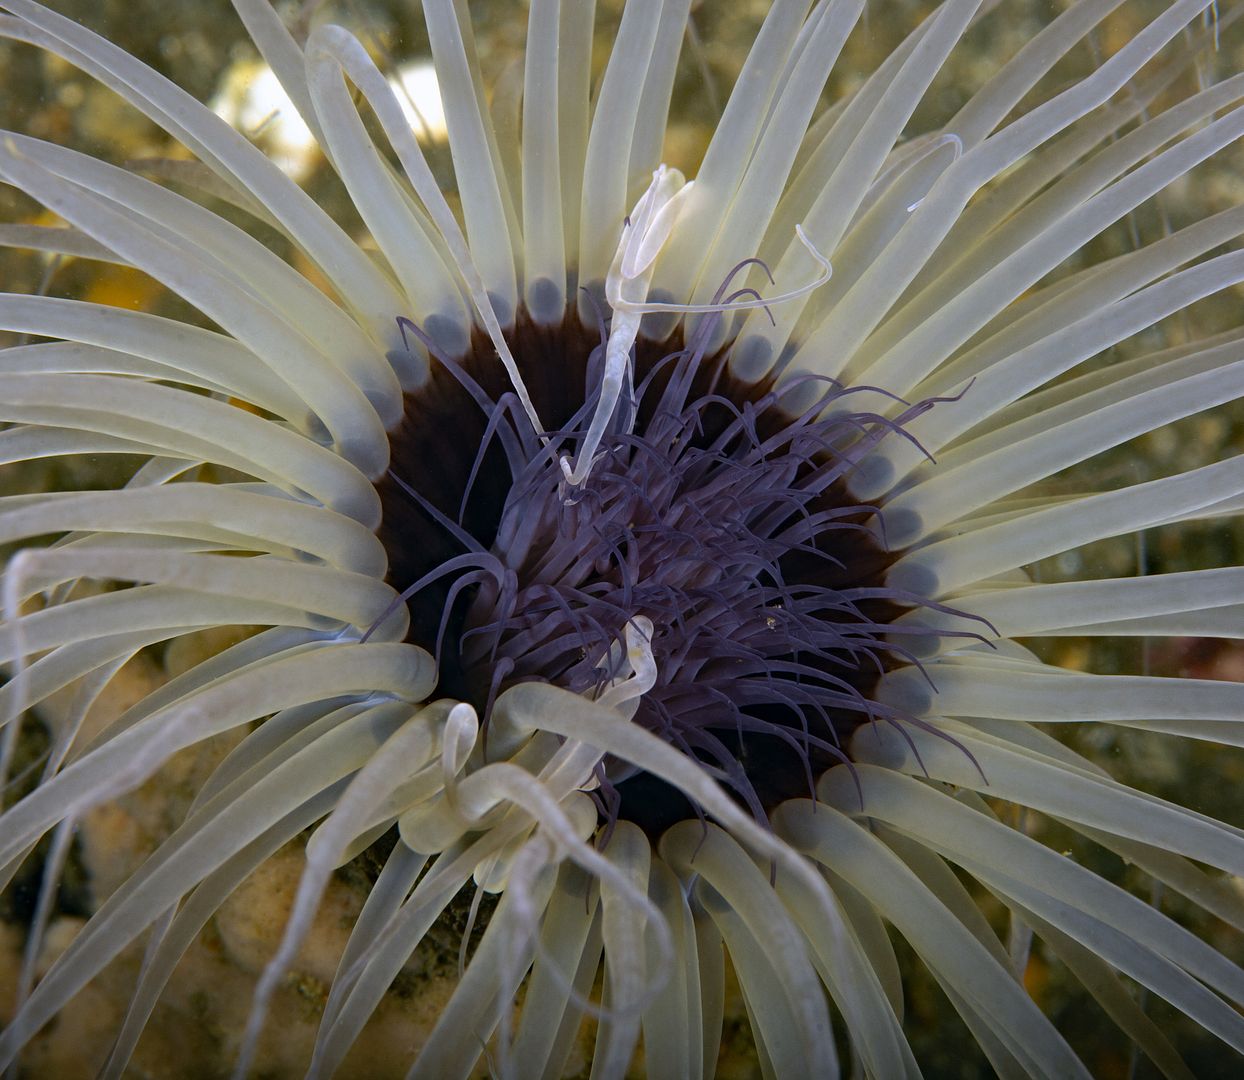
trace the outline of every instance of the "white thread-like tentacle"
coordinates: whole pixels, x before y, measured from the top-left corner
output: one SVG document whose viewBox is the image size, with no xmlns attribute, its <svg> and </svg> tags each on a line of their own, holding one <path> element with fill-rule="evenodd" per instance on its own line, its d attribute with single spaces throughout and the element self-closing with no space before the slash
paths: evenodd
<svg viewBox="0 0 1244 1080">
<path fill-rule="evenodd" d="M 797 237 L 822 270 L 815 279 L 803 286 L 770 298 L 759 298 L 712 304 L 682 304 L 647 302 L 647 294 L 658 255 L 672 233 L 682 207 L 695 182 L 685 182 L 681 173 L 662 164 L 654 171 L 652 181 L 623 225 L 619 247 L 606 279 L 606 299 L 613 313 L 608 337 L 598 400 L 574 467 L 564 454 L 559 461 L 567 487 L 578 487 L 586 480 L 631 371 L 631 354 L 644 313 L 718 314 L 761 308 L 803 297 L 829 280 L 833 268 L 808 237 L 800 224 L 795 226 Z"/>
<path fill-rule="evenodd" d="M 827 282 L 832 275 L 832 267 L 830 262 L 811 241 L 801 224 L 796 224 L 795 229 L 797 237 L 822 270 L 815 279 L 790 291 L 773 296 L 711 304 L 678 304 L 653 302 L 631 303 L 623 301 L 615 309 L 639 315 L 651 313 L 714 314 L 765 308 L 797 299 L 810 293 Z"/>
<path fill-rule="evenodd" d="M 649 618 L 637 614 L 629 620 L 624 630 L 626 643 L 625 664 L 629 672 L 618 672 L 612 683 L 596 700 L 601 704 L 615 708 L 630 720 L 633 716 L 641 697 L 655 686 L 657 678 L 657 667 L 652 648 L 654 626 Z"/>
<path fill-rule="evenodd" d="M 681 207 L 694 184 L 686 182 L 680 172 L 661 164 L 653 175 L 653 180 L 624 224 L 618 250 L 606 279 L 606 298 L 614 313 L 608 337 L 599 398 L 574 469 L 564 455 L 559 461 L 567 484 L 573 487 L 581 485 L 590 471 L 598 447 L 619 400 L 630 366 L 630 353 L 638 334 L 642 311 L 631 311 L 633 305 L 641 305 L 646 297 L 656 258 L 671 234 Z"/>
</svg>

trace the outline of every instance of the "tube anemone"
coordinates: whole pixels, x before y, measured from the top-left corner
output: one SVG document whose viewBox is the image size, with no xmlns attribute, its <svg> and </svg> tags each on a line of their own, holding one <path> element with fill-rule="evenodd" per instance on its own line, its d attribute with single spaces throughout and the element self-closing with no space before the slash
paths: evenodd
<svg viewBox="0 0 1244 1080">
<path fill-rule="evenodd" d="M 1244 973 L 1229 957 L 1244 926 L 1244 840 L 1237 824 L 1160 797 L 1150 776 L 1111 777 L 1094 746 L 1241 746 L 1244 685 L 1203 671 L 1154 675 L 1152 653 L 1188 640 L 1244 637 L 1238 554 L 1184 562 L 1164 555 L 1200 522 L 1229 530 L 1244 504 L 1244 457 L 1188 443 L 1190 417 L 1225 424 L 1244 389 L 1242 207 L 1190 213 L 1186 199 L 1244 134 L 1244 75 L 1224 74 L 1237 29 L 1206 0 L 1081 0 L 1050 20 L 949 109 L 936 81 L 1009 6 L 945 0 L 861 78 L 826 81 L 857 41 L 864 0 L 773 0 L 698 162 L 665 163 L 683 37 L 696 41 L 690 0 L 626 0 L 604 67 L 593 64 L 594 4 L 530 0 L 524 64 L 490 81 L 462 4 L 423 0 L 448 135 L 447 153 L 428 151 L 371 51 L 341 26 L 287 27 L 265 0 L 233 0 L 247 30 L 349 199 L 339 222 L 247 137 L 125 50 L 31 0 L 0 0 L 0 34 L 96 79 L 166 132 L 178 159 L 121 167 L 19 131 L 0 133 L 0 177 L 52 215 L 0 227 L 4 245 L 128 268 L 190 305 L 173 318 L 41 290 L 0 295 L 0 462 L 34 479 L 0 501 L 3 579 L 0 866 L 18 971 L 0 1039 L 0 1070 L 45 1054 L 101 985 L 124 1001 L 73 1047 L 87 1071 L 117 1077 L 149 1054 L 184 957 L 228 941 L 276 863 L 299 867 L 275 927 L 262 929 L 239 1023 L 214 1031 L 212 1052 L 238 1075 L 558 1076 L 713 1076 L 728 1023 L 766 1076 L 916 1076 L 939 1052 L 903 1018 L 925 970 L 999 1076 L 1088 1076 L 1075 1020 L 1052 1016 L 1037 979 L 1055 966 L 1123 1046 L 1167 1076 L 1192 1075 L 1166 1007 L 1226 1053 L 1244 1051 Z M 81 865 L 73 838 L 164 778 L 161 838 L 132 869 L 91 880 L 73 940 L 50 941 Z M 452 931 L 460 976 L 436 1004 L 410 993 L 411 957 Z M 117 456 L 126 478 L 47 491 L 40 462 Z M 307 1046 L 281 1053 L 300 991 L 315 1016 Z M 1165 640 L 1130 669 L 1101 660 L 1132 638 Z M 1142 448 L 1160 437 L 1183 450 L 1159 468 Z M 1130 537 L 1159 553 L 1109 568 Z M 1101 479 L 1117 460 L 1142 464 L 1120 482 Z M 398 1063 L 367 1056 L 378 1040 L 399 1046 Z M 165 672 L 133 693 L 135 670 Z"/>
</svg>

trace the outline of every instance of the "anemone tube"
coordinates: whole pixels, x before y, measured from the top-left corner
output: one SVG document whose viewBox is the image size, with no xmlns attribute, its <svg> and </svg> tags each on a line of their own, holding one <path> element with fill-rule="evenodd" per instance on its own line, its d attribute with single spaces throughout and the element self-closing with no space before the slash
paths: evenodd
<svg viewBox="0 0 1244 1080">
<path fill-rule="evenodd" d="M 1088 1070 L 1020 980 L 1033 934 L 1164 1076 L 1191 1075 L 1142 995 L 1157 996 L 1237 1052 L 1244 1049 L 1244 971 L 1155 906 L 1015 827 L 1015 806 L 1125 859 L 1236 932 L 1244 928 L 1240 828 L 1124 785 L 1055 736 L 1067 724 L 1240 746 L 1244 686 L 1226 681 L 1083 672 L 1044 662 L 1017 638 L 1241 637 L 1241 567 L 1042 583 L 1033 564 L 1111 537 L 1236 516 L 1244 505 L 1244 459 L 1233 456 L 1102 491 L 1039 486 L 1067 468 L 1244 395 L 1244 332 L 1240 326 L 1102 356 L 1244 280 L 1244 208 L 1231 207 L 1096 262 L 1085 246 L 1171 191 L 1244 133 L 1244 75 L 1197 80 L 1233 31 L 1206 0 L 1146 6 L 1081 0 L 1048 22 L 939 127 L 912 135 L 912 119 L 938 73 L 999 4 L 945 0 L 851 93 L 825 104 L 825 80 L 861 16 L 863 0 L 773 0 L 691 184 L 661 162 L 689 0 L 629 0 L 593 96 L 593 4 L 531 0 L 523 76 L 499 87 L 489 109 L 466 5 L 424 0 L 425 18 L 446 115 L 455 189 L 447 200 L 389 85 L 359 40 L 329 24 L 296 39 L 264 0 L 234 0 L 241 18 L 353 200 L 377 250 L 368 252 L 247 138 L 119 47 L 30 0 L 0 0 L 0 33 L 80 67 L 191 151 L 174 187 L 19 132 L 0 135 L 0 175 L 65 223 L 4 226 L 4 244 L 136 268 L 191 304 L 211 327 L 49 295 L 0 295 L 0 329 L 28 337 L 0 359 L 0 461 L 9 466 L 69 455 L 140 455 L 143 462 L 117 490 L 42 492 L 0 498 L 0 542 L 14 550 L 3 575 L 2 776 L 37 709 L 51 736 L 36 785 L 0 818 L 0 883 L 10 883 L 50 834 L 16 1010 L 0 1034 L 0 1069 L 127 947 L 146 938 L 145 960 L 102 1074 L 122 1076 L 178 961 L 227 897 L 276 850 L 307 831 L 305 866 L 286 927 L 232 1046 L 236 1076 L 251 1070 L 270 1007 L 337 867 L 397 830 L 324 1001 L 309 1074 L 337 1072 L 407 958 L 454 897 L 471 885 L 500 899 L 458 985 L 418 1049 L 409 1076 L 561 1075 L 584 1023 L 595 1021 L 592 1076 L 623 1076 L 641 1047 L 647 1076 L 712 1076 L 721 1036 L 727 963 L 736 976 L 760 1067 L 767 1077 L 837 1076 L 843 1055 L 869 1077 L 916 1076 L 891 928 L 925 964 L 999 1076 L 1069 1077 Z M 37 982 L 33 965 L 76 825 L 159 772 L 176 753 L 231 731 L 235 740 L 174 831 L 109 898 Z M 87 739 L 88 715 L 134 656 L 185 634 L 230 625 L 261 628 L 153 690 Z M 1134 31 L 1089 73 L 1067 82 L 1059 65 L 1124 13 Z M 278 233 L 328 290 L 212 208 L 222 197 Z"/>
</svg>

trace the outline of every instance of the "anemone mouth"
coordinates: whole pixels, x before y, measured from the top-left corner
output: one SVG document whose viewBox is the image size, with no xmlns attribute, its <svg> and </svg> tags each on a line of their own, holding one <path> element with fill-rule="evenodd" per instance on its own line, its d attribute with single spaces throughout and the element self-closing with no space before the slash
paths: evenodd
<svg viewBox="0 0 1244 1080">
<path fill-rule="evenodd" d="M 814 792 L 814 778 L 847 756 L 849 737 L 862 723 L 909 719 L 875 700 L 880 675 L 913 659 L 890 630 L 894 619 L 924 601 L 885 587 L 885 572 L 901 553 L 885 550 L 878 509 L 851 497 L 846 480 L 881 438 L 903 438 L 902 425 L 932 403 L 909 406 L 895 420 L 851 409 L 851 392 L 824 378 L 744 383 L 729 376 L 725 350 L 705 356 L 706 324 L 685 341 L 681 329 L 664 342 L 638 339 L 632 380 L 583 486 L 568 487 L 558 455 L 580 445 L 594 405 L 607 330 L 585 326 L 573 312 L 556 326 L 540 326 L 523 313 L 508 340 L 546 432 L 536 434 L 519 408 L 490 341 L 480 335 L 465 358 L 441 363 L 423 387 L 406 395 L 404 420 L 391 436 L 392 464 L 379 486 L 384 513 L 379 535 L 390 556 L 390 582 L 406 599 L 411 615 L 410 640 L 438 656 L 439 694 L 472 703 L 486 719 L 499 692 L 521 681 L 546 682 L 613 705 L 702 764 L 762 821 L 779 801 Z M 603 821 L 630 820 L 654 834 L 699 811 L 681 793 L 613 758 L 598 768 L 596 795 Z"/>
</svg>

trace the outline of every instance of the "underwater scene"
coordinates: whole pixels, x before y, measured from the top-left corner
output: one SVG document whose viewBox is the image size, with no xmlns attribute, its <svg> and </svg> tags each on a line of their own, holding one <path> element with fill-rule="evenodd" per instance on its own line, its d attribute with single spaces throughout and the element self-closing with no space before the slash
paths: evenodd
<svg viewBox="0 0 1244 1080">
<path fill-rule="evenodd" d="M 338 1077 L 1232 1077 L 1244 1063 L 1244 4 L 1177 0 L 0 0 L 0 1072 L 20 1080 Z"/>
</svg>

